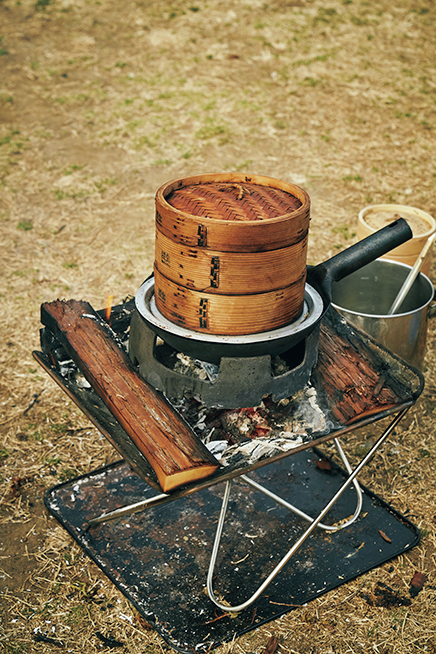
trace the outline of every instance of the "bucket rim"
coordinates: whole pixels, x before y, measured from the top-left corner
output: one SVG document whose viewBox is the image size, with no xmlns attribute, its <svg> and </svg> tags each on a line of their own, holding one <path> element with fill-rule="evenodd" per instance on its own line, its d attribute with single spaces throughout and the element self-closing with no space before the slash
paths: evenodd
<svg viewBox="0 0 436 654">
<path fill-rule="evenodd" d="M 420 271 L 416 279 L 423 278 L 427 283 L 431 292 L 429 298 L 426 302 L 412 310 L 400 313 L 396 313 L 391 315 L 387 314 L 376 314 L 366 313 L 362 311 L 355 311 L 342 306 L 332 301 L 331 305 L 335 310 L 346 312 L 351 315 L 385 320 L 396 319 L 400 317 L 410 316 L 415 313 L 420 312 L 430 304 L 434 298 L 435 294 L 435 288 L 429 277 Z M 398 261 L 381 258 L 378 258 L 366 265 L 368 266 L 377 262 L 381 263 L 385 266 L 393 265 L 402 267 L 411 270 L 412 266 Z"/>
<path fill-rule="evenodd" d="M 383 212 L 384 211 L 406 210 L 420 218 L 427 220 L 431 227 L 425 232 L 413 235 L 413 239 L 421 241 L 431 236 L 436 229 L 436 219 L 426 211 L 410 205 L 396 204 L 372 204 L 364 207 L 359 211 L 358 220 L 363 222 L 367 228 L 373 229 L 366 221 L 366 215 L 373 210 L 377 209 Z M 406 243 L 406 245 L 410 245 L 411 241 Z"/>
</svg>

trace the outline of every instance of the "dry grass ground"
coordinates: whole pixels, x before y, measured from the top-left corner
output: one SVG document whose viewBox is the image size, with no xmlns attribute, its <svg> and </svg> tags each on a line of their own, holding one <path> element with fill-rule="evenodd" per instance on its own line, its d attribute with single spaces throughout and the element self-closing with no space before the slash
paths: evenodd
<svg viewBox="0 0 436 654">
<path fill-rule="evenodd" d="M 405 202 L 436 215 L 436 95 L 435 44 L 436 8 L 432 0 L 270 0 L 188 0 L 0 0 L 0 356 L 2 373 L 0 379 L 0 583 L 2 590 L 0 648 L 9 654 L 54 651 L 55 645 L 33 641 L 35 629 L 65 641 L 67 652 L 94 652 L 102 646 L 95 633 L 111 634 L 133 654 L 169 651 L 163 640 L 138 621 L 131 606 L 42 508 L 43 491 L 59 482 L 117 459 L 111 447 L 32 360 L 31 351 L 38 348 L 39 304 L 61 297 L 84 298 L 100 309 L 111 292 L 117 300 L 134 293 L 150 271 L 153 258 L 153 196 L 159 186 L 170 179 L 200 172 L 241 171 L 264 174 L 303 185 L 312 197 L 309 263 L 322 261 L 353 241 L 358 211 L 369 202 Z M 436 651 L 435 590 L 436 586 L 434 389 L 435 329 L 430 325 L 424 394 L 396 436 L 365 472 L 363 480 L 422 528 L 422 541 L 416 549 L 274 622 L 219 648 L 218 653 L 263 652 L 271 634 L 278 636 L 283 653 L 408 653 Z M 406 597 L 414 570 L 422 571 L 429 580 L 410 606 L 388 607 L 366 600 L 382 582 Z M 350 438 L 352 452 L 374 437 L 373 431 Z"/>
</svg>

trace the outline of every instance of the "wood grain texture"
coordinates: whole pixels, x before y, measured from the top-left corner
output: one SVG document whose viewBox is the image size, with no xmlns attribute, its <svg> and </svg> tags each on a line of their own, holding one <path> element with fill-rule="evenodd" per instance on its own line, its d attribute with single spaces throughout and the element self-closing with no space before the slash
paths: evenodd
<svg viewBox="0 0 436 654">
<path fill-rule="evenodd" d="M 68 396 L 111 444 L 119 454 L 140 477 L 156 490 L 161 491 L 161 487 L 154 471 L 142 453 L 111 413 L 101 399 L 92 389 L 82 388 L 77 384 L 74 378 L 63 377 L 58 371 L 56 366 L 50 358 L 43 353 L 34 351 L 32 354 L 35 359 Z"/>
<path fill-rule="evenodd" d="M 228 295 L 194 291 L 181 285 L 175 283 L 163 276 L 155 265 L 155 296 L 157 308 L 170 321 L 185 328 L 204 333 L 230 335 L 254 334 L 279 328 L 298 318 L 303 310 L 306 269 L 297 281 L 286 288 L 268 292 L 249 295 Z"/>
<path fill-rule="evenodd" d="M 126 353 L 113 340 L 106 325 L 86 301 L 58 301 L 41 305 L 41 320 L 52 332 L 57 334 L 65 349 L 114 416 L 153 468 L 163 491 L 168 492 L 179 486 L 211 475 L 219 466 L 218 462 L 165 399 L 138 376 Z"/>
<path fill-rule="evenodd" d="M 392 360 L 389 367 L 382 357 L 383 352 L 381 348 L 378 354 L 376 345 L 362 347 L 362 338 L 358 336 L 358 329 L 343 329 L 339 318 L 336 322 L 337 332 L 332 331 L 326 320 L 321 324 L 318 360 L 314 375 L 315 379 L 319 379 L 332 407 L 333 416 L 342 424 L 351 424 L 356 421 L 372 416 L 399 405 L 407 400 L 410 392 L 406 385 L 408 368 L 398 363 L 395 368 Z M 336 315 L 332 308 L 329 315 Z"/>
<path fill-rule="evenodd" d="M 270 177 L 232 173 L 198 175 L 165 183 L 156 193 L 156 224 L 159 230 L 174 242 L 190 247 L 205 247 L 223 252 L 258 252 L 282 248 L 301 241 L 308 233 L 310 218 L 310 198 L 302 188 Z M 221 191 L 226 185 L 227 191 Z M 214 187 L 214 193 L 208 192 Z"/>
<path fill-rule="evenodd" d="M 285 248 L 255 253 L 251 252 L 222 252 L 201 247 L 193 248 L 181 245 L 157 230 L 155 242 L 155 262 L 160 273 L 173 282 L 196 291 L 201 291 L 219 294 L 233 294 L 242 295 L 267 292 L 284 288 L 291 285 L 302 277 L 306 269 L 307 235 L 298 242 Z"/>
</svg>

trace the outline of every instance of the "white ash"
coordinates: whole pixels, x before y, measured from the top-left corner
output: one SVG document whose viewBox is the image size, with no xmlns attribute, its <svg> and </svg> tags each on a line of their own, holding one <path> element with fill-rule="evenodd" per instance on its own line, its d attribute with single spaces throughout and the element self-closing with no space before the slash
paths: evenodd
<svg viewBox="0 0 436 654">
<path fill-rule="evenodd" d="M 174 365 L 173 369 L 174 371 L 189 377 L 197 377 L 202 380 L 208 380 L 212 382 L 217 378 L 219 369 L 216 365 L 196 359 L 193 359 L 187 355 L 179 352 L 176 356 L 177 360 Z"/>
<path fill-rule="evenodd" d="M 234 457 L 241 455 L 247 457 L 250 464 L 262 458 L 275 456 L 281 452 L 285 452 L 295 448 L 302 444 L 309 435 L 314 432 L 319 434 L 326 433 L 330 425 L 319 406 L 316 390 L 311 385 L 307 385 L 291 398 L 280 403 L 286 406 L 291 401 L 295 408 L 290 417 L 281 422 L 274 425 L 269 424 L 269 430 L 267 435 L 240 442 L 228 447 L 223 454 L 220 460 L 222 465 L 229 465 Z M 255 411 L 253 416 L 240 414 L 236 411 L 228 413 L 226 417 L 229 421 L 225 427 L 238 428 L 240 435 L 248 434 L 254 427 L 259 426 L 259 415 Z"/>
<path fill-rule="evenodd" d="M 225 440 L 217 440 L 215 441 L 209 441 L 206 445 L 207 449 L 214 455 L 217 460 L 221 460 L 223 454 L 228 446 L 228 442 Z"/>
<path fill-rule="evenodd" d="M 215 427 L 212 427 L 212 428 L 209 432 L 203 439 L 203 443 L 207 445 L 208 443 L 212 442 L 212 437 L 216 430 Z"/>
<path fill-rule="evenodd" d="M 265 457 L 271 457 L 283 452 L 293 449 L 303 444 L 303 439 L 300 435 L 292 434 L 285 438 L 258 438 L 228 447 L 226 451 L 222 454 L 220 461 L 222 465 L 229 465 L 233 457 L 239 453 L 249 458 L 247 463 L 251 464 Z"/>
<path fill-rule="evenodd" d="M 198 415 L 198 419 L 197 422 L 194 426 L 194 429 L 197 429 L 202 431 L 207 428 L 206 427 L 207 411 L 206 407 L 204 407 L 199 411 Z"/>
<path fill-rule="evenodd" d="M 77 371 L 74 375 L 74 381 L 77 386 L 84 389 L 87 388 L 91 388 L 91 384 L 88 381 L 81 373 Z"/>
<path fill-rule="evenodd" d="M 322 410 L 319 407 L 317 394 L 315 388 L 307 384 L 298 395 L 302 394 L 308 401 L 299 403 L 293 417 L 293 428 L 290 430 L 295 433 L 298 429 L 298 425 L 302 426 L 305 434 L 308 428 L 309 428 L 311 432 L 325 433 L 330 429 L 330 424 Z"/>
<path fill-rule="evenodd" d="M 315 389 L 309 384 L 289 398 L 274 402 L 267 398 L 257 407 L 218 411 L 212 411 L 203 405 L 199 399 L 197 406 L 184 398 L 176 402 L 170 401 L 178 409 L 205 445 L 210 447 L 220 455 L 220 464 L 225 465 L 240 464 L 245 459 L 247 464 L 288 451 L 312 440 L 312 435 L 318 437 L 328 432 L 333 425 L 319 406 L 319 398 Z"/>
<path fill-rule="evenodd" d="M 58 361 L 57 364 L 59 373 L 62 377 L 66 378 L 70 377 L 70 376 L 76 369 L 75 365 L 72 359 L 64 359 L 66 360 Z"/>
</svg>

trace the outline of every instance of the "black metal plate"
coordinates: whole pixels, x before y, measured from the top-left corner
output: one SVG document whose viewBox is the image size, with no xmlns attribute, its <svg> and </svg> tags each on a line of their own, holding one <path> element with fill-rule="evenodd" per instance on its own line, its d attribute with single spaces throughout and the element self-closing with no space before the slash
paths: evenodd
<svg viewBox="0 0 436 654">
<path fill-rule="evenodd" d="M 362 516 L 351 526 L 334 534 L 316 530 L 255 603 L 237 616 L 224 614 L 209 600 L 205 587 L 209 560 L 224 488 L 222 483 L 168 504 L 94 527 L 86 532 L 87 520 L 102 513 L 157 494 L 122 461 L 52 488 L 46 493 L 45 502 L 48 509 L 168 644 L 180 652 L 205 652 L 232 638 L 274 619 L 406 551 L 418 543 L 419 535 L 417 528 L 365 488 Z M 214 583 L 215 592 L 233 604 L 240 604 L 251 595 L 306 527 L 307 523 L 240 480 L 235 480 L 233 486 Z M 316 467 L 317 453 L 308 450 L 252 473 L 251 477 L 311 515 L 316 515 L 328 502 L 342 482 L 344 473 L 335 466 L 327 472 Z M 355 507 L 355 494 L 352 488 L 346 491 L 327 517 L 330 523 L 351 516 Z M 390 539 L 390 543 L 383 539 L 380 530 Z"/>
</svg>

